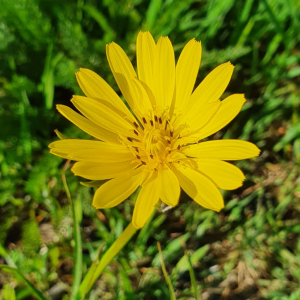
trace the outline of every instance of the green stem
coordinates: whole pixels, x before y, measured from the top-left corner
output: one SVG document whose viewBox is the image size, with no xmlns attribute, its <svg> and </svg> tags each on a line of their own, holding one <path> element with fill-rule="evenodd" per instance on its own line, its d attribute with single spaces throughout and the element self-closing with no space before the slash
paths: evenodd
<svg viewBox="0 0 300 300">
<path fill-rule="evenodd" d="M 89 293 L 96 281 L 99 277 L 105 268 L 112 260 L 121 250 L 128 242 L 136 232 L 138 230 L 133 226 L 131 222 L 123 232 L 112 245 L 104 254 L 98 263 L 98 260 L 94 261 L 88 272 L 84 278 L 79 288 L 79 297 L 76 299 L 86 299 L 85 296 Z"/>
<path fill-rule="evenodd" d="M 63 169 L 62 175 L 62 179 L 65 190 L 71 206 L 74 230 L 75 252 L 74 262 L 73 279 L 71 297 L 70 299 L 76 299 L 75 296 L 77 294 L 80 284 L 82 276 L 82 243 L 80 230 L 80 226 L 77 213 L 76 212 L 76 208 L 75 204 L 72 200 L 70 192 L 67 183 L 65 175 L 65 172 L 69 166 L 70 162 L 70 160 L 68 160 L 65 165 Z"/>
</svg>

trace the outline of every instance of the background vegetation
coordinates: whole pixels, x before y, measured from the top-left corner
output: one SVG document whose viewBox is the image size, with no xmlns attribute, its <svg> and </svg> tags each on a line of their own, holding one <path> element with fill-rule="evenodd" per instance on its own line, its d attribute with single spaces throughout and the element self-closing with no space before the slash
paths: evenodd
<svg viewBox="0 0 300 300">
<path fill-rule="evenodd" d="M 236 67 L 232 80 L 224 96 L 233 93 L 245 93 L 247 102 L 239 116 L 216 136 L 245 139 L 255 143 L 262 151 L 259 158 L 238 163 L 248 177 L 244 186 L 238 190 L 224 193 L 226 207 L 220 214 L 200 208 L 184 194 L 177 208 L 166 213 L 156 212 L 150 225 L 138 233 L 106 270 L 87 299 L 170 299 L 168 287 L 162 272 L 158 253 L 157 240 L 161 243 L 163 256 L 177 299 L 227 299 L 259 299 L 292 300 L 300 299 L 300 200 L 299 164 L 300 160 L 300 50 L 300 2 L 296 0 L 184 0 L 121 0 L 64 0 L 1 0 L 0 5 L 0 254 L 0 263 L 18 267 L 21 273 L 37 288 L 51 299 L 67 299 L 71 292 L 74 244 L 70 207 L 61 178 L 64 161 L 48 153 L 47 145 L 56 138 L 54 129 L 58 129 L 68 136 L 85 137 L 82 132 L 59 115 L 55 108 L 57 103 L 69 105 L 72 94 L 81 94 L 73 74 L 81 67 L 89 68 L 97 72 L 118 90 L 106 61 L 105 44 L 114 41 L 121 45 L 135 64 L 135 40 L 139 30 L 150 30 L 156 39 L 162 35 L 168 35 L 175 46 L 177 58 L 185 42 L 194 37 L 201 41 L 204 49 L 202 63 L 197 82 L 201 81 L 207 73 L 219 64 L 230 60 Z M 91 205 L 93 189 L 81 185 L 80 180 L 67 171 L 67 179 L 79 219 L 83 242 L 83 273 L 97 256 L 97 249 L 101 246 L 104 252 L 130 222 L 135 197 L 114 209 L 97 211 Z M 3 300 L 35 299 L 30 289 L 13 276 L 1 272 L 0 277 L 1 296 Z"/>
</svg>

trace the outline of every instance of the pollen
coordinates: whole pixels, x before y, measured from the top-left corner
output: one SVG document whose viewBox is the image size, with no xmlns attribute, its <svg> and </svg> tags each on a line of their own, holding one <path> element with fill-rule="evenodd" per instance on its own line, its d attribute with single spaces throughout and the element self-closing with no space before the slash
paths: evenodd
<svg viewBox="0 0 300 300">
<path fill-rule="evenodd" d="M 164 113 L 160 116 L 155 110 L 146 115 L 140 115 L 140 126 L 136 122 L 132 122 L 133 127 L 136 128 L 133 131 L 137 138 L 132 138 L 128 137 L 124 138 L 121 137 L 122 143 L 123 144 L 130 149 L 134 156 L 133 162 L 139 161 L 141 165 L 147 165 L 150 171 L 156 170 L 160 165 L 169 164 L 173 162 L 180 163 L 178 160 L 178 155 L 174 155 L 181 151 L 184 141 L 179 140 L 181 131 L 184 130 L 182 126 L 174 130 L 175 118 L 171 119 L 168 113 Z M 174 161 L 173 157 L 177 157 Z"/>
</svg>

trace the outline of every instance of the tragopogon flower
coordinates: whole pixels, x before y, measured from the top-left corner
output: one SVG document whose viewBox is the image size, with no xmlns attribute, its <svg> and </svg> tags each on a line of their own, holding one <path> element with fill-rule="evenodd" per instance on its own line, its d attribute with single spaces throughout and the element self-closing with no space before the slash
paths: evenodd
<svg viewBox="0 0 300 300">
<path fill-rule="evenodd" d="M 81 69 L 76 75 L 79 84 L 86 97 L 74 95 L 72 102 L 81 114 L 64 105 L 57 105 L 58 111 L 77 126 L 98 140 L 66 139 L 50 143 L 51 153 L 64 158 L 76 161 L 72 169 L 75 174 L 91 180 L 109 180 L 98 188 L 94 196 L 93 205 L 97 208 L 109 208 L 117 205 L 129 197 L 141 185 L 134 210 L 132 221 L 136 229 L 143 226 L 160 200 L 167 205 L 173 207 L 178 204 L 181 188 L 196 202 L 206 208 L 219 211 L 225 206 L 219 189 L 229 190 L 239 188 L 245 178 L 239 168 L 225 161 L 247 159 L 258 155 L 260 151 L 254 144 L 239 140 L 223 140 L 203 141 L 203 139 L 215 133 L 229 123 L 239 112 L 245 101 L 244 94 L 233 94 L 220 102 L 220 98 L 229 83 L 234 67 L 229 61 L 212 70 L 193 92 L 201 58 L 201 43 L 193 39 L 185 46 L 175 67 L 174 49 L 168 37 L 161 37 L 156 44 L 149 32 L 140 32 L 137 38 L 137 66 L 138 76 L 126 54 L 116 43 L 110 43 L 106 49 L 108 62 L 118 85 L 130 108 L 130 110 L 108 84 L 98 75 L 87 69 Z"/>
</svg>

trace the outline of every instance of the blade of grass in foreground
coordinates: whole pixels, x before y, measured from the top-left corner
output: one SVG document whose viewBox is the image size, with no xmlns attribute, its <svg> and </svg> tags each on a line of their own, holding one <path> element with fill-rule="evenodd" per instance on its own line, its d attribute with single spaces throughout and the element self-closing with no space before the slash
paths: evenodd
<svg viewBox="0 0 300 300">
<path fill-rule="evenodd" d="M 159 251 L 160 261 L 161 259 L 161 265 L 163 273 L 164 276 L 168 286 L 170 294 L 170 299 L 172 300 L 176 300 L 175 293 L 172 284 L 171 280 L 166 270 L 164 262 L 162 253 L 161 246 L 159 242 L 157 242 L 157 246 Z"/>
<path fill-rule="evenodd" d="M 191 280 L 191 286 L 193 290 L 195 298 L 195 300 L 201 300 L 200 293 L 199 293 L 194 272 L 191 258 L 188 253 L 186 249 L 186 245 L 184 240 L 180 236 L 180 241 L 183 249 L 185 249 L 185 253 L 183 258 L 184 260 L 187 264 L 187 268 L 188 268 Z M 201 247 L 203 248 L 197 249 L 201 251 L 200 252 L 199 254 L 205 253 L 207 248 Z"/>
<path fill-rule="evenodd" d="M 185 256 L 187 257 L 189 273 L 190 273 L 191 283 L 192 288 L 194 292 L 195 300 L 201 300 L 198 290 L 198 289 L 194 272 L 190 257 L 186 252 Z"/>
<path fill-rule="evenodd" d="M 0 268 L 3 272 L 13 274 L 14 276 L 18 281 L 23 283 L 27 285 L 31 291 L 32 292 L 32 296 L 35 296 L 37 299 L 42 300 L 47 300 L 47 298 L 42 295 L 41 292 L 36 289 L 23 275 L 17 268 L 10 267 L 6 265 L 0 265 Z"/>
<path fill-rule="evenodd" d="M 80 230 L 80 226 L 78 216 L 76 209 L 77 208 L 76 203 L 73 202 L 71 196 L 67 183 L 65 175 L 65 173 L 69 166 L 70 162 L 70 160 L 68 160 L 65 165 L 62 172 L 62 179 L 65 190 L 71 206 L 74 230 L 75 252 L 74 262 L 73 279 L 71 298 L 69 299 L 76 299 L 75 296 L 76 295 L 80 285 L 82 276 L 82 243 Z"/>
</svg>

